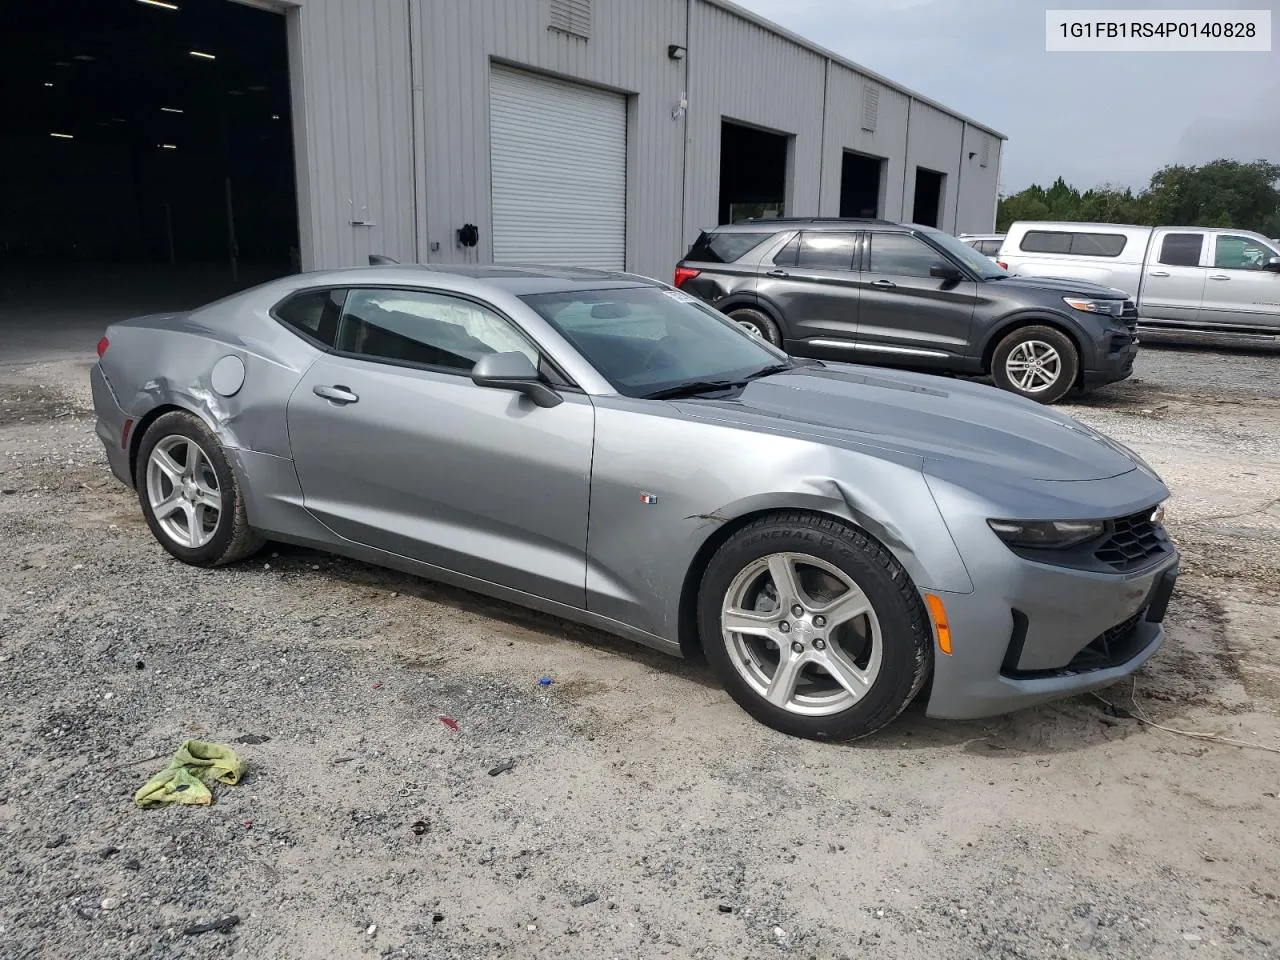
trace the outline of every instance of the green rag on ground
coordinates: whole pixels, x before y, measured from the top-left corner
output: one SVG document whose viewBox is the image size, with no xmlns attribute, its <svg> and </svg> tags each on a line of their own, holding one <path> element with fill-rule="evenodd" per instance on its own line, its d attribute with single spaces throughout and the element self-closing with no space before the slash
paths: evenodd
<svg viewBox="0 0 1280 960">
<path fill-rule="evenodd" d="M 235 786 L 245 773 L 245 766 L 232 748 L 225 745 L 188 739 L 182 744 L 164 769 L 151 778 L 135 795 L 135 803 L 142 808 L 169 803 L 211 805 L 213 800 L 209 787 L 212 781 Z"/>
</svg>

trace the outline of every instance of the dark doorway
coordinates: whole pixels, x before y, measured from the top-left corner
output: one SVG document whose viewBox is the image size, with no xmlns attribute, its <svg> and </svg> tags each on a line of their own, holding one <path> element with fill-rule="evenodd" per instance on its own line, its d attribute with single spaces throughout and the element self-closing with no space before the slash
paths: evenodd
<svg viewBox="0 0 1280 960">
<path fill-rule="evenodd" d="M 103 3 L 99 0 L 42 0 L 38 3 L 7 3 L 0 7 L 0 34 L 22 41 L 10 43 L 0 64 L 0 101 L 24 106 L 9 113 L 0 136 L 0 164 L 7 188 L 0 195 L 0 249 L 5 295 L 39 281 L 53 298 L 76 290 L 52 286 L 46 278 L 55 274 L 81 278 L 76 288 L 95 281 L 174 291 L 173 298 L 199 301 L 295 269 L 298 234 L 285 17 L 225 0 L 183 0 Z"/>
<path fill-rule="evenodd" d="M 884 165 L 884 159 L 847 151 L 843 154 L 840 202 L 840 216 L 874 218 L 881 216 L 880 204 Z"/>
<path fill-rule="evenodd" d="M 785 209 L 788 141 L 787 136 L 724 121 L 721 130 L 719 222 L 725 224 L 753 217 L 774 217 L 783 215 Z"/>
<path fill-rule="evenodd" d="M 918 224 L 934 227 L 939 227 L 945 179 L 945 174 L 923 168 L 917 166 L 912 220 Z"/>
</svg>

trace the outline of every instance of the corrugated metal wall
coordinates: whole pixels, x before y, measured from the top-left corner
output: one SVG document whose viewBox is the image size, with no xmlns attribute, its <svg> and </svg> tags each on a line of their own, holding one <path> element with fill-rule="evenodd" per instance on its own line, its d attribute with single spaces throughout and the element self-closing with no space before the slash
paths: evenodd
<svg viewBox="0 0 1280 960">
<path fill-rule="evenodd" d="M 454 262 L 491 258 L 489 123 L 489 87 L 491 59 L 629 93 L 627 263 L 632 269 L 662 275 L 670 272 L 673 251 L 679 246 L 683 151 L 679 123 L 671 115 L 684 89 L 684 65 L 667 57 L 668 43 L 685 44 L 686 0 L 596 0 L 593 4 L 589 40 L 548 29 L 551 14 L 546 0 L 420 0 L 423 77 L 426 92 L 422 122 L 425 144 L 428 262 Z M 480 246 L 474 250 L 459 249 L 454 240 L 456 228 L 471 221 L 481 228 Z"/>
<path fill-rule="evenodd" d="M 955 232 L 955 212 L 957 181 L 960 165 L 964 122 L 921 101 L 914 101 L 911 105 L 909 146 L 906 158 L 907 167 L 902 218 L 912 219 L 917 166 L 946 174 L 941 201 L 941 215 L 937 227 L 949 232 Z"/>
<path fill-rule="evenodd" d="M 689 46 L 689 105 L 686 131 L 689 141 L 684 239 L 691 242 L 700 227 L 715 226 L 718 216 L 721 124 L 724 119 L 735 120 L 793 136 L 786 213 L 798 215 L 817 213 L 818 203 L 825 58 L 718 7 L 693 0 Z"/>
<path fill-rule="evenodd" d="M 957 232 L 982 233 L 994 231 L 997 192 L 999 185 L 1001 149 L 1003 141 L 989 133 L 966 123 L 961 163 L 962 169 L 956 216 Z M 987 163 L 983 167 L 984 155 Z"/>
<path fill-rule="evenodd" d="M 907 95 L 870 79 L 838 63 L 833 63 L 830 71 L 826 114 L 822 198 L 819 214 L 825 216 L 839 215 L 843 151 L 849 150 L 885 159 L 884 216 L 895 219 L 902 215 L 902 196 L 907 120 Z M 879 91 L 874 131 L 863 130 L 864 93 L 868 85 Z"/>
<path fill-rule="evenodd" d="M 304 10 L 290 12 L 290 53 L 292 64 L 295 136 L 298 152 L 302 259 L 304 267 L 366 264 L 368 253 L 382 253 L 412 261 L 414 254 L 413 151 L 407 5 L 405 0 L 307 0 Z"/>
<path fill-rule="evenodd" d="M 301 8 L 290 11 L 305 266 L 362 264 L 370 251 L 427 262 L 489 261 L 492 255 L 489 132 L 490 64 L 503 62 L 628 95 L 627 268 L 665 279 L 698 230 L 718 220 L 721 122 L 727 118 L 791 136 L 788 214 L 838 214 L 842 152 L 847 149 L 887 158 L 885 214 L 910 218 L 916 165 L 947 173 L 942 226 L 950 230 L 986 231 L 992 222 L 1001 142 L 993 136 L 987 169 L 962 157 L 983 131 L 710 0 L 591 0 L 589 38 L 551 29 L 551 0 L 292 0 Z M 874 131 L 864 130 L 864 95 L 868 83 L 879 89 Z M 468 222 L 480 227 L 480 245 L 472 250 L 457 246 L 456 230 Z M 670 43 L 688 48 L 682 61 L 667 57 Z M 688 110 L 673 118 L 682 95 L 688 95 Z M 373 221 L 377 226 L 351 226 L 350 219 Z"/>
</svg>

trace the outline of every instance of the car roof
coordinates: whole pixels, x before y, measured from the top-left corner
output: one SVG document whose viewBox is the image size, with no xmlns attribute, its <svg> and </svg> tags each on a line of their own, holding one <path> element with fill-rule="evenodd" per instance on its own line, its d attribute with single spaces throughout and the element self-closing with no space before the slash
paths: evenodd
<svg viewBox="0 0 1280 960">
<path fill-rule="evenodd" d="M 932 228 L 876 218 L 813 218 L 774 218 L 750 219 L 713 227 L 704 228 L 706 233 L 759 233 L 763 228 L 773 232 L 798 229 L 821 231 L 837 231 L 872 226 L 894 230 L 928 230 Z"/>
<path fill-rule="evenodd" d="M 664 285 L 656 280 L 627 272 L 537 264 L 381 264 L 311 272 L 293 277 L 306 282 L 295 285 L 312 287 L 363 284 L 383 286 L 447 285 L 450 280 L 476 282 L 499 289 L 514 296 L 581 290 Z"/>
</svg>

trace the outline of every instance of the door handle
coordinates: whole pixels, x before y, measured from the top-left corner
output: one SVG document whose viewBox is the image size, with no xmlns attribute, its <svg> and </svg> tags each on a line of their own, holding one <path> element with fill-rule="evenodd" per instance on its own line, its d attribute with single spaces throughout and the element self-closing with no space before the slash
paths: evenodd
<svg viewBox="0 0 1280 960">
<path fill-rule="evenodd" d="M 880 279 L 872 282 L 871 285 L 878 288 L 885 289 L 892 289 L 896 288 L 896 284 L 892 281 Z"/>
<path fill-rule="evenodd" d="M 783 270 L 777 269 L 768 272 L 768 276 L 778 278 L 789 278 L 789 273 Z"/>
<path fill-rule="evenodd" d="M 1227 281 L 1231 278 L 1226 275 L 1210 275 L 1209 279 L 1219 281 Z"/>
<path fill-rule="evenodd" d="M 1168 277 L 1170 276 L 1169 272 L 1165 271 L 1151 271 L 1149 275 L 1152 277 Z"/>
<path fill-rule="evenodd" d="M 347 387 L 340 385 L 329 386 L 318 385 L 313 388 L 314 394 L 331 402 L 340 405 L 346 405 L 358 402 L 359 397 Z"/>
</svg>

